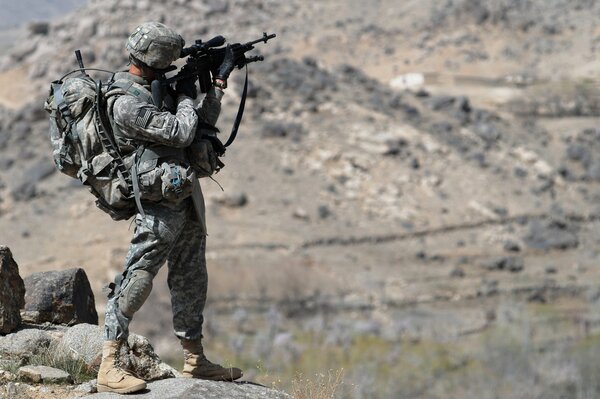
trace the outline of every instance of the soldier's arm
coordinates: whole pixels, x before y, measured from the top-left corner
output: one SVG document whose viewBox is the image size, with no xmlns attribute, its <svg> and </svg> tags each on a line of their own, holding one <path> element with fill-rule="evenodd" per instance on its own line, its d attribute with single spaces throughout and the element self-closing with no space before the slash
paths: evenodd
<svg viewBox="0 0 600 399">
<path fill-rule="evenodd" d="M 198 116 L 194 108 L 194 101 L 188 97 L 180 96 L 177 100 L 177 109 L 175 115 L 168 112 L 160 112 L 156 106 L 141 101 L 135 97 L 127 95 L 123 95 L 116 100 L 113 108 L 114 120 L 124 136 L 132 139 L 152 142 L 174 147 L 187 147 L 193 140 L 198 122 Z"/>
<path fill-rule="evenodd" d="M 221 108 L 221 100 L 225 92 L 222 89 L 212 86 L 207 92 L 198 109 L 197 110 L 199 118 L 206 123 L 215 126 L 219 117 Z"/>
</svg>

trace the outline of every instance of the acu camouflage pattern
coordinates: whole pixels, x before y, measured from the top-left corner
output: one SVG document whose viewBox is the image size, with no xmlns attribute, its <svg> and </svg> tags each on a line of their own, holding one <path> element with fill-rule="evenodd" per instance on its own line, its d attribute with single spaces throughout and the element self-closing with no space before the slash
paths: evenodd
<svg viewBox="0 0 600 399">
<path fill-rule="evenodd" d="M 119 308 L 119 299 L 134 271 L 143 270 L 155 276 L 163 264 L 168 261 L 168 281 L 171 297 L 175 335 L 183 339 L 196 339 L 202 336 L 203 311 L 206 300 L 207 284 L 207 275 L 205 255 L 206 235 L 203 213 L 196 216 L 191 197 L 179 202 L 162 202 L 141 201 L 146 215 L 145 221 L 138 212 L 135 219 L 136 227 L 125 262 L 125 270 L 107 304 L 105 322 L 105 340 L 118 340 L 127 338 L 130 319 Z M 109 97 L 108 104 L 109 115 L 113 116 L 116 140 L 122 151 L 132 150 L 140 144 L 156 143 L 169 147 L 184 148 L 193 141 L 200 117 L 204 122 L 212 125 L 216 124 L 220 111 L 220 102 L 223 92 L 213 88 L 207 94 L 199 108 L 195 109 L 193 100 L 181 96 L 174 114 L 168 111 L 164 111 L 131 95 Z M 117 74 L 116 79 L 129 79 L 139 84 L 147 84 L 143 78 L 125 72 Z"/>
<path fill-rule="evenodd" d="M 144 270 L 155 276 L 163 264 L 168 260 L 168 285 L 170 290 L 173 316 L 173 324 L 176 336 L 182 339 L 195 339 L 202 336 L 203 310 L 205 306 L 208 280 L 205 256 L 206 236 L 199 233 L 201 225 L 194 216 L 191 201 L 187 200 L 172 208 L 166 207 L 159 204 L 145 204 L 146 223 L 142 223 L 141 215 L 136 215 L 136 229 L 125 262 L 125 271 L 120 286 L 107 303 L 105 322 L 105 339 L 110 340 L 126 339 L 128 335 L 128 327 L 131 319 L 122 313 L 118 305 L 120 287 L 125 287 L 133 270 Z"/>
<path fill-rule="evenodd" d="M 56 165 L 60 171 L 88 185 L 97 198 L 97 204 L 114 218 L 130 218 L 133 214 L 133 208 L 129 196 L 128 183 L 125 176 L 120 172 L 117 161 L 113 154 L 106 150 L 96 121 L 97 116 L 96 103 L 96 83 L 90 78 L 83 75 L 66 79 L 62 84 L 56 82 L 52 84 L 52 91 L 45 104 L 46 111 L 50 113 L 50 138 L 53 149 L 53 157 Z M 123 167 L 130 170 L 134 157 L 125 155 L 123 159 Z M 60 96 L 67 110 L 60 111 Z M 103 92 L 105 99 L 111 94 Z"/>
<path fill-rule="evenodd" d="M 192 141 L 195 135 L 198 122 L 198 116 L 195 111 L 193 99 L 186 97 L 180 97 L 175 114 L 159 110 L 156 106 L 143 102 L 140 98 L 130 95 L 118 96 L 114 101 L 108 103 L 109 114 L 113 116 L 114 125 L 118 129 L 114 132 L 120 145 L 122 141 L 133 143 L 135 148 L 139 144 L 151 143 L 160 144 L 171 147 L 182 148 L 187 147 Z M 144 82 L 143 78 L 128 73 L 136 83 Z M 122 75 L 116 74 L 115 79 L 123 79 Z"/>
<path fill-rule="evenodd" d="M 165 69 L 174 61 L 179 58 L 184 44 L 183 38 L 172 29 L 158 22 L 146 22 L 136 28 L 129 38 L 126 47 L 131 55 L 145 64 L 150 67 L 158 69 Z"/>
<path fill-rule="evenodd" d="M 211 88 L 207 93 L 199 108 L 195 109 L 193 100 L 187 97 L 180 97 L 175 113 L 159 110 L 156 106 L 144 102 L 139 98 L 130 95 L 110 96 L 107 102 L 109 115 L 113 115 L 115 134 L 121 151 L 125 153 L 134 151 L 138 144 L 146 142 L 162 144 L 170 147 L 183 148 L 189 146 L 195 137 L 199 119 L 213 126 L 217 123 L 221 108 L 220 101 L 223 95 L 222 91 Z M 150 90 L 146 81 L 141 77 L 125 72 L 120 72 L 115 75 L 115 80 L 128 80 L 144 86 L 145 90 Z"/>
</svg>

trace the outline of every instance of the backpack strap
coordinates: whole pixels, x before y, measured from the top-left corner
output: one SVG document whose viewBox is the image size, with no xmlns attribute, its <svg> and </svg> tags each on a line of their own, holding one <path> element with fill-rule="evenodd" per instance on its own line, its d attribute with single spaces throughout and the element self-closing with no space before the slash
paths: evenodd
<svg viewBox="0 0 600 399">
<path fill-rule="evenodd" d="M 127 176 L 128 187 L 135 201 L 138 212 L 142 218 L 142 223 L 147 224 L 146 215 L 141 200 L 141 194 L 138 176 L 138 169 L 142 155 L 145 151 L 145 147 L 142 143 L 135 152 L 133 163 L 130 172 L 123 168 L 125 171 L 124 176 Z M 132 81 L 123 79 L 119 79 L 111 83 L 108 92 L 107 97 L 112 95 L 127 94 L 131 95 L 146 103 L 154 104 L 151 93 L 140 85 Z M 112 90 L 114 89 L 121 89 L 119 90 Z"/>
<path fill-rule="evenodd" d="M 140 85 L 135 83 L 136 82 L 120 79 L 111 83 L 109 90 L 115 88 L 121 89 L 127 94 L 131 95 L 139 99 L 144 102 L 155 105 L 151 93 Z"/>
<path fill-rule="evenodd" d="M 127 167 L 126 167 L 120 152 L 112 137 L 112 133 L 108 127 L 109 125 L 104 122 L 104 118 L 106 113 L 102 99 L 102 82 L 97 82 L 97 88 L 95 120 L 96 127 L 103 146 L 109 154 L 115 161 L 118 170 L 126 181 L 129 194 L 130 195 L 135 191 L 135 184 L 133 184 L 132 177 Z"/>
</svg>

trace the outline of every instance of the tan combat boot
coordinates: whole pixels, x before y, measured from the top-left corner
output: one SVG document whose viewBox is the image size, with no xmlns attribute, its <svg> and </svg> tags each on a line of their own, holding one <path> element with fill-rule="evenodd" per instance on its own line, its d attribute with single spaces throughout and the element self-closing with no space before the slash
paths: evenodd
<svg viewBox="0 0 600 399">
<path fill-rule="evenodd" d="M 184 358 L 185 362 L 182 374 L 185 377 L 221 381 L 233 381 L 239 378 L 243 375 L 242 370 L 234 367 L 229 368 L 225 368 L 217 364 L 210 362 L 204 355 L 201 339 L 193 340 L 180 340 L 184 351 Z"/>
<path fill-rule="evenodd" d="M 118 367 L 115 363 L 116 358 L 119 352 L 119 341 L 104 341 L 102 352 L 102 359 L 97 378 L 97 388 L 98 392 L 113 392 L 123 394 L 136 392 L 145 389 L 146 385 L 145 381 L 134 376 L 128 372 Z"/>
</svg>

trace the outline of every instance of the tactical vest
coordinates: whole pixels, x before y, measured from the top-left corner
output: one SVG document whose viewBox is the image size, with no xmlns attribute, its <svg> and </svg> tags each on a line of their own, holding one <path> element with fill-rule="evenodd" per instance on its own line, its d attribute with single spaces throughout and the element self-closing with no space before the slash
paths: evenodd
<svg viewBox="0 0 600 399">
<path fill-rule="evenodd" d="M 165 201 L 172 203 L 181 201 L 192 195 L 192 184 L 194 177 L 194 170 L 190 167 L 185 149 L 170 147 L 163 145 L 126 138 L 114 121 L 110 107 L 108 114 L 117 144 L 124 151 L 133 151 L 135 155 L 131 167 L 133 197 L 140 214 L 145 217 L 141 200 L 157 202 Z M 107 94 L 115 99 L 121 95 L 130 95 L 136 97 L 142 102 L 154 105 L 151 93 L 144 86 L 127 79 L 117 79 L 111 86 L 110 90 Z"/>
</svg>

